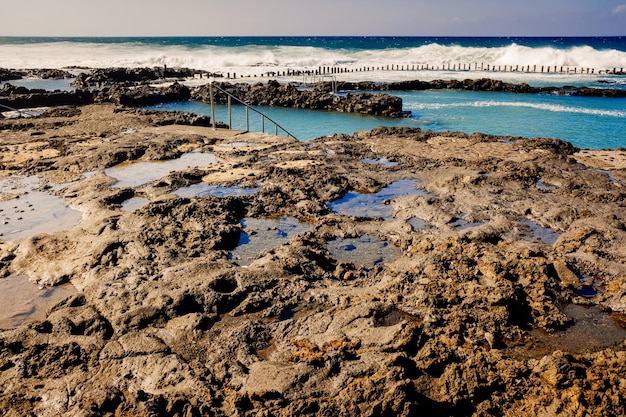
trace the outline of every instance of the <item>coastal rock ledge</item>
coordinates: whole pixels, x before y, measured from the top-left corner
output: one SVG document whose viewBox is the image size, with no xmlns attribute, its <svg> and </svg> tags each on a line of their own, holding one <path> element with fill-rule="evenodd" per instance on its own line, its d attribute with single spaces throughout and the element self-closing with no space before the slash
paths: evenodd
<svg viewBox="0 0 626 417">
<path fill-rule="evenodd" d="M 80 77 L 74 83 L 79 89 L 72 91 L 54 91 L 34 90 L 6 84 L 0 90 L 0 106 L 18 109 L 33 108 L 45 106 L 78 105 L 97 103 L 111 103 L 137 107 L 175 101 L 184 101 L 193 100 L 210 103 L 209 85 L 191 88 L 176 82 L 163 86 L 155 86 L 140 82 L 96 84 L 98 88 L 91 86 Z M 340 94 L 324 88 L 307 90 L 301 90 L 289 84 L 282 85 L 275 81 L 270 81 L 266 84 L 260 83 L 254 84 L 242 83 L 238 84 L 216 83 L 215 85 L 250 106 L 272 106 L 331 111 L 397 118 L 403 116 L 402 99 L 388 94 L 356 92 Z M 215 88 L 214 99 L 217 104 L 226 104 L 228 100 L 227 95 Z M 233 100 L 234 105 L 240 104 L 238 100 Z"/>
<path fill-rule="evenodd" d="M 169 123 L 176 114 L 145 112 L 108 103 L 56 108 L 38 117 L 0 120 L 0 180 L 38 177 L 36 191 L 54 195 L 85 214 L 79 224 L 65 230 L 12 239 L 0 235 L 0 281 L 26 277 L 36 285 L 73 287 L 74 293 L 48 310 L 44 317 L 0 329 L 0 410 L 4 416 L 495 416 L 626 416 L 626 318 L 626 151 L 582 151 L 556 139 L 526 139 L 401 128 L 380 128 L 355 134 L 324 137 L 305 143 L 275 136 Z M 119 186 L 108 169 L 121 163 L 171 160 L 193 152 L 211 153 L 214 161 L 170 171 L 161 178 L 137 186 Z M 328 204 L 342 198 L 370 198 L 382 190 L 379 214 L 334 212 Z M 252 254 L 248 263 L 234 253 L 240 242 L 273 232 L 282 240 Z M 191 185 L 241 187 L 253 192 L 230 195 L 178 196 Z M 270 222 L 286 218 L 305 229 L 295 236 L 279 227 L 253 226 L 252 218 Z M 2 202 L 29 199 L 32 195 L 5 186 L 0 195 Z M 386 186 L 400 182 L 413 188 L 411 192 L 389 195 Z M 133 210 L 124 203 L 140 197 L 146 204 Z M 374 258 L 359 249 L 363 241 L 376 249 Z M 19 221 L 5 212 L 4 228 Z"/>
</svg>

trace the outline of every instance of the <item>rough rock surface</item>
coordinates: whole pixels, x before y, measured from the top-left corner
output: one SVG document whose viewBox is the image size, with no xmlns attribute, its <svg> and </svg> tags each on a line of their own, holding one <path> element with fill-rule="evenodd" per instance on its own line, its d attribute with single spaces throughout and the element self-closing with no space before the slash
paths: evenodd
<svg viewBox="0 0 626 417">
<path fill-rule="evenodd" d="M 74 78 L 74 75 L 68 71 L 60 69 L 29 69 L 26 75 L 33 78 L 52 79 L 69 79 Z"/>
<path fill-rule="evenodd" d="M 39 89 L 30 89 L 23 87 L 17 87 L 10 84 L 5 84 L 0 90 L 0 105 L 18 109 L 43 107 L 47 106 L 80 105 L 91 104 L 94 100 L 92 93 L 80 90 L 72 91 L 54 91 L 50 92 Z"/>
<path fill-rule="evenodd" d="M 113 86 L 104 88 L 95 92 L 94 94 L 96 102 L 111 102 L 122 105 L 131 106 L 142 106 L 173 101 L 186 101 L 190 99 L 191 93 L 189 88 L 176 82 L 169 86 L 161 88 L 155 88 L 147 85 L 143 85 L 132 87 Z"/>
<path fill-rule="evenodd" d="M 79 105 L 98 103 L 113 103 L 128 106 L 142 106 L 174 101 L 186 101 L 191 99 L 210 103 L 209 85 L 206 85 L 192 89 L 177 82 L 167 85 L 150 85 L 136 80 L 116 83 L 107 78 L 102 83 L 96 83 L 99 88 L 90 88 L 85 74 L 81 74 L 73 84 L 83 89 L 48 92 L 44 90 L 36 90 L 5 84 L 0 91 L 0 105 L 21 109 L 46 106 Z M 221 88 L 249 105 L 256 106 L 277 106 L 356 113 L 390 117 L 402 117 L 402 99 L 386 94 L 359 93 L 343 95 L 338 95 L 328 91 L 311 90 L 301 91 L 290 85 L 281 85 L 273 80 L 266 84 L 258 83 L 253 85 L 246 83 L 234 84 L 224 83 L 218 84 Z M 216 89 L 214 98 L 218 104 L 227 104 L 227 96 Z M 234 105 L 240 104 L 235 100 Z M 140 78 L 141 73 L 135 75 Z"/>
<path fill-rule="evenodd" d="M 20 79 L 25 75 L 25 73 L 21 71 L 17 71 L 3 68 L 0 68 L 0 82 L 5 81 Z"/>
<path fill-rule="evenodd" d="M 547 93 L 561 95 L 607 97 L 626 97 L 626 91 L 615 89 L 593 88 L 581 86 L 572 86 L 556 87 L 552 86 L 540 87 L 533 87 L 525 83 L 518 84 L 505 82 L 500 80 L 487 78 L 482 79 L 448 80 L 437 80 L 427 81 L 415 80 L 386 83 L 362 82 L 343 82 L 337 83 L 337 88 L 344 90 L 377 91 L 415 91 L 435 89 L 454 89 L 476 91 L 506 92 L 528 94 Z"/>
<path fill-rule="evenodd" d="M 86 214 L 79 225 L 69 230 L 0 242 L 0 276 L 23 273 L 39 284 L 71 282 L 78 292 L 49 310 L 46 319 L 0 332 L 0 409 L 6 416 L 144 416 L 148 415 L 285 416 L 424 415 L 469 416 L 626 415 L 626 348 L 623 339 L 582 349 L 559 338 L 578 329 L 564 309 L 569 305 L 599 307 L 623 326 L 626 309 L 626 213 L 625 207 L 626 151 L 581 151 L 559 140 L 506 138 L 404 129 L 380 128 L 350 136 L 337 135 L 303 143 L 268 135 L 158 123 L 159 115 L 99 104 L 48 113 L 40 118 L 0 121 L 0 176 L 38 175 L 42 189 L 55 193 Z M 237 245 L 244 217 L 272 217 L 288 215 L 310 225 L 312 229 L 262 253 L 246 268 L 229 259 L 228 253 Z M 193 150 L 213 153 L 220 159 L 213 165 L 185 169 L 140 187 L 118 188 L 102 170 L 125 161 L 171 159 Z M 391 219 L 339 215 L 326 205 L 349 191 L 374 192 L 399 179 L 415 179 L 426 193 L 387 200 L 394 211 Z M 326 247 L 330 240 L 373 234 L 395 246 L 403 254 L 396 260 L 371 267 L 335 261 Z M 261 188 L 256 194 L 238 197 L 176 197 L 174 189 L 200 182 Z M 559 233 L 555 243 L 545 243 L 532 233 L 533 224 Z M 133 196 L 147 198 L 150 203 L 134 211 L 121 210 L 122 202 Z M 383 157 L 397 165 L 363 163 Z M 595 294 L 580 293 L 579 277 Z M 414 227 L 413 219 L 421 219 L 425 227 Z"/>
<path fill-rule="evenodd" d="M 5 81 L 21 79 L 21 78 L 28 77 L 47 79 L 66 79 L 73 78 L 73 75 L 69 72 L 64 70 L 56 69 L 39 69 L 17 70 L 13 70 L 2 68 L 0 68 L 0 81 Z"/>
<path fill-rule="evenodd" d="M 94 69 L 88 72 L 81 72 L 71 84 L 80 89 L 99 88 L 114 85 L 118 86 L 122 85 L 131 86 L 137 83 L 144 83 L 165 78 L 183 78 L 192 77 L 201 71 L 185 68 L 166 68 L 162 67 L 148 68 L 100 68 Z"/>
<path fill-rule="evenodd" d="M 545 93 L 586 96 L 615 97 L 626 97 L 626 92 L 622 90 L 571 86 L 563 87 L 532 87 L 525 83 L 519 84 L 510 83 L 495 79 L 485 78 L 481 79 L 449 80 L 438 80 L 428 81 L 414 80 L 386 83 L 364 82 L 336 82 L 336 87 L 341 90 L 380 91 L 408 91 L 434 89 L 459 89 L 479 91 L 502 91 L 518 93 Z M 181 79 L 201 75 L 203 71 L 184 68 L 170 68 L 156 67 L 154 68 L 109 68 L 95 69 L 87 73 L 80 73 L 73 84 L 78 88 L 85 89 L 115 85 L 134 85 L 138 82 L 143 83 L 164 78 L 177 78 Z M 221 73 L 205 74 L 214 78 L 224 77 Z M 0 81 L 4 70 L 0 69 Z M 329 89 L 331 83 L 326 83 Z M 59 73 L 54 77 L 61 77 Z M 307 96 L 308 92 L 302 95 Z M 17 78 L 22 78 L 18 74 Z M 43 74 L 47 74 L 44 70 Z"/>
<path fill-rule="evenodd" d="M 217 86 L 252 106 L 272 106 L 357 113 L 391 117 L 400 117 L 402 113 L 402 100 L 397 97 L 385 94 L 358 93 L 345 95 L 338 95 L 329 90 L 320 89 L 306 90 L 300 90 L 289 84 L 280 84 L 274 80 L 265 84 L 261 83 L 254 84 L 244 83 L 233 84 L 229 83 L 216 83 Z M 196 100 L 210 102 L 209 86 L 204 86 L 193 90 L 192 97 Z M 219 103 L 223 104 L 227 103 L 227 96 L 219 91 L 215 91 L 214 99 Z"/>
</svg>

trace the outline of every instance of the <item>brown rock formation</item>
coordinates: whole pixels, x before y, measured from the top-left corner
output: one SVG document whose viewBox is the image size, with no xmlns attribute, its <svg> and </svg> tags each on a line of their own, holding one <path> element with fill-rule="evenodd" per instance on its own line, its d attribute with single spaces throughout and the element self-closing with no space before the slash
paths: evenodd
<svg viewBox="0 0 626 417">
<path fill-rule="evenodd" d="M 304 143 L 262 134 L 158 123 L 161 116 L 100 104 L 51 113 L 39 118 L 1 121 L 0 178 L 18 173 L 40 177 L 40 189 L 64 197 L 67 203 L 86 212 L 80 224 L 69 230 L 0 242 L 0 277 L 23 273 L 36 283 L 71 282 L 78 292 L 49 310 L 45 319 L 0 332 L 0 409 L 6 415 L 159 415 L 274 416 L 433 415 L 470 416 L 625 415 L 623 388 L 626 360 L 623 330 L 614 325 L 609 340 L 570 316 L 566 305 L 596 312 L 605 321 L 622 323 L 626 307 L 626 216 L 624 206 L 625 152 L 584 153 L 558 140 L 534 140 L 384 128 L 349 136 L 338 135 Z M 307 223 L 311 229 L 259 254 L 244 268 L 227 256 L 237 245 L 243 217 L 269 218 L 289 215 Z M 192 150 L 215 153 L 216 164 L 181 169 L 141 186 L 117 188 L 103 170 L 123 161 L 172 159 Z M 391 220 L 333 213 L 326 205 L 349 191 L 374 192 L 399 179 L 412 179 L 428 194 L 389 198 Z M 329 241 L 366 235 L 378 237 L 401 251 L 398 259 L 368 267 L 357 261 L 340 264 L 327 249 Z M 256 194 L 240 197 L 176 197 L 175 189 L 200 182 L 261 188 Z M 147 198 L 148 204 L 134 211 L 121 210 L 121 203 L 133 196 Z M 547 243 L 532 230 L 537 225 L 559 234 L 554 243 Z M 591 297 L 577 291 L 575 276 L 596 291 Z M 394 166 L 364 164 L 363 159 L 384 158 L 398 163 Z M 609 170 L 615 181 L 579 162 Z M 574 332 L 575 340 L 592 341 L 583 347 L 565 340 Z M 548 179 L 555 189 L 545 190 L 535 184 Z M 420 218 L 427 227 L 412 226 Z M 5 191 L 4 200 L 16 197 Z"/>
</svg>

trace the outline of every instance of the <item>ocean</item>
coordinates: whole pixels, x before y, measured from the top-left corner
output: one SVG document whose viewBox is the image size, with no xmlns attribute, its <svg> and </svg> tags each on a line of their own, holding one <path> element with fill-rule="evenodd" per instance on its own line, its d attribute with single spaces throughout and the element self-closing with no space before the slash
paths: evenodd
<svg viewBox="0 0 626 417">
<path fill-rule="evenodd" d="M 563 38 L 559 37 L 190 37 L 110 38 L 50 38 L 0 37 L 0 67 L 13 69 L 36 68 L 69 68 L 76 73 L 88 68 L 113 67 L 185 67 L 236 78 L 229 81 L 265 82 L 276 77 L 266 74 L 287 71 L 329 69 L 337 80 L 386 82 L 407 80 L 464 79 L 491 78 L 513 83 L 526 83 L 532 86 L 580 86 L 626 90 L 626 37 Z M 566 95 L 493 93 L 450 90 L 433 90 L 417 92 L 389 92 L 403 98 L 404 109 L 412 111 L 412 117 L 398 120 L 352 115 L 270 108 L 261 109 L 302 141 L 336 133 L 351 133 L 381 125 L 412 126 L 439 131 L 479 132 L 498 135 L 529 137 L 549 137 L 563 139 L 579 147 L 593 149 L 626 147 L 626 98 L 571 97 Z M 70 87 L 67 81 L 22 80 L 11 83 L 53 89 Z M 207 106 L 200 103 L 166 103 L 156 108 L 183 109 L 207 114 Z M 282 82 L 303 81 L 297 76 L 276 78 Z M 220 108 L 216 117 L 225 120 L 225 109 Z M 190 84 L 208 81 L 189 80 Z"/>
</svg>

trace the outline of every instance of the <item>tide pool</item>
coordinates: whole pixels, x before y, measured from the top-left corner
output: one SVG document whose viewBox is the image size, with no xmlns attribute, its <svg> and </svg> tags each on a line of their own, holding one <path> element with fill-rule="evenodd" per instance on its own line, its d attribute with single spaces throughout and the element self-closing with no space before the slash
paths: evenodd
<svg viewBox="0 0 626 417">
<path fill-rule="evenodd" d="M 513 83 L 526 83 L 532 86 L 583 86 L 622 90 L 626 88 L 626 40 L 624 36 L 592 37 L 398 37 L 362 36 L 284 37 L 228 37 L 0 37 L 0 68 L 69 68 L 74 74 L 92 68 L 129 67 L 187 67 L 246 82 L 266 82 L 277 73 L 296 70 L 309 71 L 334 68 L 337 81 L 365 81 L 384 82 L 416 80 L 491 78 Z M 626 99 L 496 93 L 449 90 L 432 90 L 417 92 L 388 92 L 404 99 L 404 109 L 413 111 L 413 118 L 395 119 L 289 109 L 259 108 L 302 142 L 340 132 L 349 134 L 379 126 L 408 126 L 440 131 L 478 132 L 497 135 L 527 137 L 551 137 L 568 141 L 578 147 L 592 149 L 626 147 Z M 31 88 L 68 89 L 70 80 L 45 80 L 26 79 L 9 82 Z M 159 107 L 205 114 L 211 113 L 208 106 L 190 103 L 164 105 Z M 233 129 L 246 129 L 243 108 L 234 108 Z M 261 118 L 250 116 L 250 130 L 261 131 Z M 217 107 L 217 119 L 228 123 L 225 107 Z M 303 81 L 298 77 L 278 77 L 279 82 Z M 426 66 L 428 70 L 407 70 Z M 272 126 L 266 126 L 266 131 L 274 133 Z M 450 66 L 464 69 L 450 71 Z"/>
<path fill-rule="evenodd" d="M 580 148 L 594 149 L 626 147 L 626 98 L 614 98 L 561 96 L 549 94 L 520 94 L 497 92 L 482 92 L 439 90 L 404 93 L 391 93 L 402 98 L 405 110 L 411 110 L 414 117 L 426 123 L 427 128 L 436 131 L 461 131 L 467 133 L 479 132 L 489 134 L 507 136 L 518 136 L 527 138 L 542 137 L 555 138 L 567 141 Z"/>
<path fill-rule="evenodd" d="M 271 107 L 256 107 L 301 141 L 307 141 L 320 137 L 340 133 L 352 134 L 358 131 L 369 130 L 378 126 L 404 126 L 436 131 L 458 131 L 470 134 L 476 132 L 495 135 L 531 138 L 538 137 L 556 138 L 567 141 L 580 148 L 594 149 L 626 147 L 626 98 L 614 98 L 560 96 L 548 94 L 520 94 L 497 92 L 481 92 L 450 90 L 428 90 L 412 92 L 388 92 L 403 99 L 403 108 L 412 112 L 412 117 L 395 119 L 354 114 Z M 155 110 L 175 110 L 207 115 L 211 114 L 210 104 L 195 102 L 175 102 L 146 107 Z M 232 129 L 246 130 L 245 109 L 241 106 L 232 106 Z M 262 131 L 261 117 L 250 111 L 249 120 L 249 131 Z M 229 123 L 227 106 L 216 106 L 215 115 L 218 121 Z M 265 132 L 275 133 L 273 125 L 266 123 Z"/>
<path fill-rule="evenodd" d="M 274 120 L 300 141 L 309 141 L 319 137 L 330 136 L 336 133 L 346 133 L 350 134 L 362 130 L 369 130 L 377 126 L 391 126 L 404 125 L 418 127 L 424 127 L 423 123 L 416 119 L 395 119 L 354 114 L 276 107 L 259 106 L 255 108 Z M 211 116 L 211 108 L 209 104 L 198 102 L 169 102 L 143 108 L 149 110 L 182 111 Z M 232 128 L 238 130 L 246 130 L 246 123 L 245 108 L 241 106 L 232 106 Z M 261 116 L 250 110 L 249 115 L 249 130 L 258 132 L 262 130 Z M 215 105 L 215 120 L 229 124 L 227 106 L 221 105 Z M 265 122 L 265 131 L 272 134 L 276 133 L 273 124 Z M 279 130 L 278 134 L 285 134 Z"/>
</svg>

